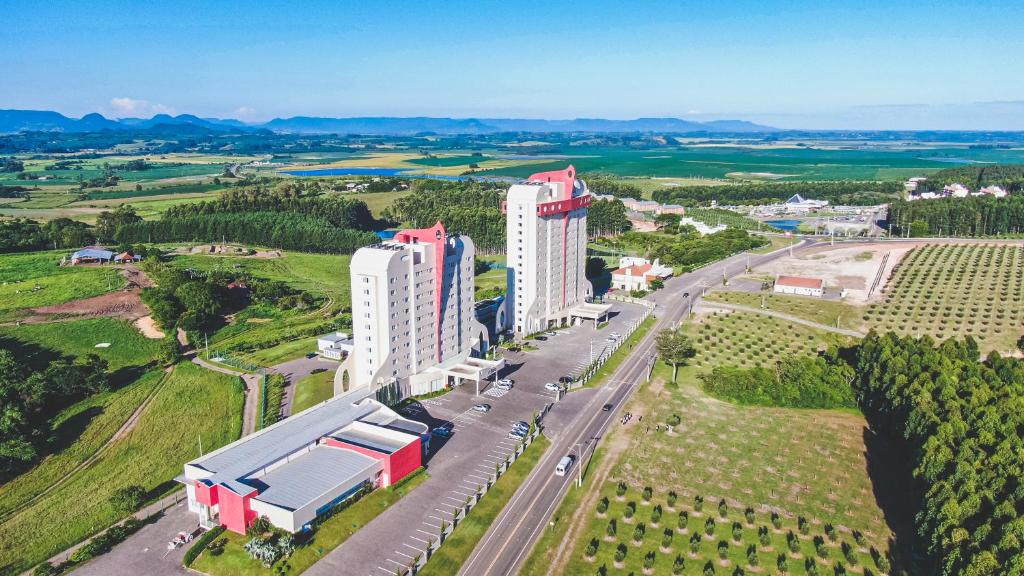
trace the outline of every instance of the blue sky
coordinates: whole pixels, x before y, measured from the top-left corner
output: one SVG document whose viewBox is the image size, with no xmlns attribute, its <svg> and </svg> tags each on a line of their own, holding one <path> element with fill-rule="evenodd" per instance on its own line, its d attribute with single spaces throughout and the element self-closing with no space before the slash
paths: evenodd
<svg viewBox="0 0 1024 576">
<path fill-rule="evenodd" d="M 5 22 L 0 33 L 0 62 L 6 63 L 0 89 L 0 108 L 50 109 L 77 116 L 94 111 L 117 117 L 169 112 L 258 120 L 291 115 L 368 116 L 538 117 L 542 118 L 675 116 L 693 119 L 742 118 L 790 128 L 949 129 L 1024 129 L 1024 2 L 773 2 L 769 1 L 667 2 L 317 2 L 269 3 L 225 2 L 20 2 L 4 2 Z"/>
</svg>

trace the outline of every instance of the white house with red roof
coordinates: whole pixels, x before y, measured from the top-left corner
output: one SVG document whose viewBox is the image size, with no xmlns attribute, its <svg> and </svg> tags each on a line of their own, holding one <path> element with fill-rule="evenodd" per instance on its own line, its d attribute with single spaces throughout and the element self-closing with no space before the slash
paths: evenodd
<svg viewBox="0 0 1024 576">
<path fill-rule="evenodd" d="M 657 279 L 663 280 L 672 276 L 673 272 L 672 268 L 660 264 L 659 260 L 655 259 L 653 263 L 641 258 L 628 257 L 620 259 L 620 267 L 612 272 L 612 280 L 611 285 L 613 289 L 630 291 L 637 290 L 646 291 L 650 289 L 650 283 Z"/>
<path fill-rule="evenodd" d="M 807 296 L 820 297 L 824 295 L 824 289 L 823 280 L 818 278 L 812 278 L 780 275 L 776 279 L 773 292 L 783 294 L 791 294 Z"/>
</svg>

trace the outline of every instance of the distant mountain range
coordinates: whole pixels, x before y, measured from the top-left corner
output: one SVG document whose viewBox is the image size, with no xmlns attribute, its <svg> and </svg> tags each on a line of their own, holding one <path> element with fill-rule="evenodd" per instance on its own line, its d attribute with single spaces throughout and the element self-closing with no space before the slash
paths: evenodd
<svg viewBox="0 0 1024 576">
<path fill-rule="evenodd" d="M 277 118 L 263 124 L 248 124 L 235 119 L 202 118 L 188 114 L 176 115 L 158 114 L 149 119 L 139 118 L 108 119 L 97 113 L 88 114 L 79 119 L 71 118 L 54 111 L 0 110 L 0 133 L 14 133 L 22 131 L 53 131 L 75 133 L 109 130 L 129 130 L 165 133 L 174 132 L 204 133 L 270 130 L 277 133 L 318 134 L 414 135 L 419 134 L 486 134 L 504 132 L 572 132 L 617 133 L 647 132 L 662 133 L 758 133 L 777 132 L 781 129 L 739 120 L 724 120 L 697 122 L 674 118 L 642 118 L 631 120 L 614 120 L 595 118 L 581 118 L 568 120 L 517 119 L 402 117 L 366 117 L 344 118 L 306 117 Z"/>
</svg>

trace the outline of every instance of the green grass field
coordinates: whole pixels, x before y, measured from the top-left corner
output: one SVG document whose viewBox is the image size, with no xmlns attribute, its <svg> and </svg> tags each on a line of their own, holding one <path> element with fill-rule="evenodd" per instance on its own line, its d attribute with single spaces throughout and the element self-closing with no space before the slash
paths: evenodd
<svg viewBox="0 0 1024 576">
<path fill-rule="evenodd" d="M 217 556 L 204 552 L 191 567 L 212 576 L 267 576 L 279 573 L 276 566 L 285 562 L 289 565 L 288 574 L 302 573 L 327 553 L 341 545 L 353 534 L 418 486 L 428 478 L 427 474 L 419 473 L 398 487 L 377 490 L 325 521 L 318 529 L 310 543 L 297 549 L 287 561 L 280 561 L 271 569 L 264 568 L 261 564 L 251 559 L 243 546 L 250 538 L 230 532 L 223 532 L 227 542 L 221 555 Z"/>
<path fill-rule="evenodd" d="M 817 323 L 849 329 L 859 329 L 862 323 L 863 309 L 843 302 L 810 297 L 793 296 L 770 293 L 761 294 L 748 292 L 714 290 L 707 293 L 705 299 L 711 302 L 722 302 L 760 308 L 764 305 L 765 309 L 788 314 Z"/>
<path fill-rule="evenodd" d="M 507 270 L 504 268 L 493 268 L 483 273 L 474 277 L 474 286 L 477 293 L 488 290 L 499 289 L 504 292 L 507 286 Z M 479 259 L 486 261 L 504 265 L 506 261 L 505 255 L 492 255 L 490 256 L 483 256 Z"/>
<path fill-rule="evenodd" d="M 937 245 L 913 249 L 898 265 L 884 289 L 884 300 L 868 308 L 863 317 L 867 324 L 879 331 L 892 331 L 905 335 L 929 335 L 940 340 L 971 335 L 985 352 L 994 350 L 1004 354 L 1013 351 L 1021 334 L 1021 324 L 1024 319 L 1024 247 L 1003 245 Z"/>
<path fill-rule="evenodd" d="M 456 574 L 504 507 L 549 447 L 551 443 L 543 435 L 539 435 L 523 454 L 495 484 L 450 535 L 419 572 L 420 576 L 446 576 Z"/>
<path fill-rule="evenodd" d="M 135 484 L 143 486 L 154 497 L 179 488 L 171 479 L 180 473 L 185 462 L 198 456 L 200 435 L 204 451 L 210 451 L 237 438 L 241 430 L 242 388 L 237 378 L 208 371 L 189 363 L 178 365 L 162 386 L 133 430 L 110 446 L 95 462 L 25 509 L 0 523 L 0 566 L 6 573 L 15 573 L 28 568 L 55 553 L 106 527 L 118 519 L 107 500 L 117 488 Z"/>
<path fill-rule="evenodd" d="M 108 318 L 95 318 L 75 321 L 40 324 L 24 324 L 20 326 L 0 326 L 0 336 L 9 336 L 25 342 L 33 343 L 70 357 L 82 357 L 88 354 L 95 354 L 108 362 L 110 370 L 116 370 L 123 367 L 149 364 L 156 356 L 160 341 L 144 337 L 132 326 L 126 322 Z M 110 343 L 108 348 L 95 348 L 97 343 Z"/>
<path fill-rule="evenodd" d="M 679 388 L 665 384 L 672 369 L 659 363 L 652 383 L 642 387 L 627 409 L 635 415 L 628 426 L 616 426 L 611 442 L 619 435 L 629 444 L 598 491 L 600 498 L 608 498 L 608 509 L 599 513 L 595 507 L 581 510 L 583 526 L 572 540 L 566 575 L 590 575 L 603 565 L 609 574 L 641 574 L 646 554 L 653 553 L 654 574 L 671 574 L 677 556 L 683 557 L 683 574 L 703 574 L 708 561 L 718 574 L 733 574 L 737 566 L 749 573 L 775 573 L 778 555 L 786 551 L 789 574 L 805 575 L 804 559 L 817 556 L 812 538 L 821 535 L 828 560 L 817 557 L 818 568 L 830 570 L 839 561 L 856 570 L 843 555 L 841 542 L 847 542 L 858 564 L 875 570 L 870 551 L 872 547 L 885 552 L 891 532 L 876 501 L 865 452 L 863 418 L 838 411 L 738 407 L 709 398 L 693 385 L 694 369 L 684 369 Z M 796 536 L 798 552 L 789 554 L 786 536 L 790 530 Z M 620 543 L 627 549 L 623 562 L 617 567 L 614 556 Z M 748 550 L 756 544 L 757 568 L 748 564 Z M 836 525 L 836 542 L 825 536 L 825 526 Z M 758 527 L 767 527 L 768 545 L 759 542 Z M 704 534 L 707 517 L 716 519 L 711 536 Z M 651 502 L 644 502 L 641 492 L 645 486 L 653 488 Z M 798 517 L 807 519 L 808 535 L 800 534 Z M 638 544 L 633 536 L 640 522 L 646 526 Z M 589 559 L 584 552 L 596 539 L 595 557 Z M 669 433 L 665 425 L 677 415 L 680 423 Z M 694 508 L 695 496 L 705 498 L 700 514 Z M 744 512 L 749 506 L 754 512 L 754 523 L 747 523 Z M 679 512 L 687 511 L 685 529 L 679 529 Z M 726 518 L 719 516 L 718 502 L 726 500 Z M 693 534 L 700 534 L 696 552 L 689 547 Z M 531 558 L 532 571 L 525 574 L 540 574 L 540 564 Z M 770 511 L 778 512 L 780 528 L 774 528 Z M 662 513 L 656 524 L 653 519 L 654 507 L 661 505 Z M 629 520 L 624 510 L 632 502 L 636 512 Z M 620 481 L 627 488 L 621 498 L 615 494 Z M 719 544 L 727 542 L 724 561 L 719 556 Z M 615 536 L 608 536 L 608 524 L 615 519 Z M 738 541 L 732 535 L 734 522 L 740 523 Z M 668 505 L 669 493 L 674 491 L 678 499 L 673 505 Z M 854 529 L 862 534 L 860 543 L 855 540 Z"/>
<path fill-rule="evenodd" d="M 309 375 L 295 382 L 296 389 L 293 402 L 292 415 L 333 397 L 335 370 L 331 369 L 325 371 Z"/>
<path fill-rule="evenodd" d="M 125 283 L 116 269 L 109 267 L 75 266 L 59 266 L 60 259 L 71 254 L 72 250 L 51 251 L 0 255 L 0 321 L 12 320 L 26 314 L 25 309 L 52 305 L 103 294 L 111 290 L 121 289 Z"/>
</svg>

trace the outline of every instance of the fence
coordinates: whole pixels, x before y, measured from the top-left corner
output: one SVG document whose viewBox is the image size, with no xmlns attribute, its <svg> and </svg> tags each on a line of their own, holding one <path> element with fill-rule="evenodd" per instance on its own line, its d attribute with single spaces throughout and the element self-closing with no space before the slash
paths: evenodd
<svg viewBox="0 0 1024 576">
<path fill-rule="evenodd" d="M 609 346 L 606 346 L 602 351 L 601 355 L 588 366 L 581 377 L 574 382 L 568 387 L 571 389 L 577 389 L 582 387 L 596 376 L 597 372 L 635 331 L 653 314 L 655 307 L 654 303 L 646 300 L 639 300 L 645 307 L 644 313 L 640 319 L 634 323 L 630 325 L 625 334 Z"/>
<path fill-rule="evenodd" d="M 215 362 L 240 369 L 247 372 L 262 372 L 263 367 L 248 361 L 243 358 L 232 355 L 225 351 L 218 351 L 214 350 L 209 352 L 206 359 Z"/>
<path fill-rule="evenodd" d="M 467 501 L 462 505 L 455 508 L 452 521 L 443 523 L 436 538 L 430 538 L 425 551 L 421 554 L 417 554 L 407 567 L 401 568 L 395 573 L 399 576 L 414 575 L 418 573 L 475 506 L 479 504 L 484 495 L 492 488 L 497 481 L 524 452 L 540 433 L 539 426 L 517 446 L 515 451 L 504 461 L 496 466 L 495 471 L 485 483 L 478 486 L 476 492 L 471 496 L 467 497 Z"/>
</svg>

